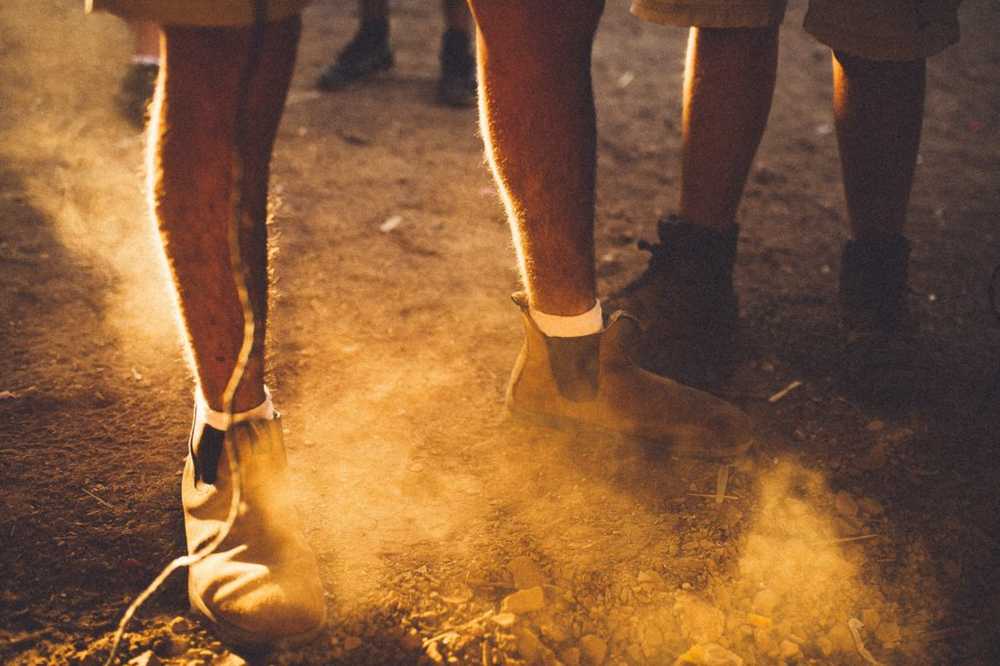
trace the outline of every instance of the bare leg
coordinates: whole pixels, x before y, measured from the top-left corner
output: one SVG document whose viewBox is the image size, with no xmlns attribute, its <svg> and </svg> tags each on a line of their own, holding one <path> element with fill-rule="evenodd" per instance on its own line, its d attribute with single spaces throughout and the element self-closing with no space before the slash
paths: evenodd
<svg viewBox="0 0 1000 666">
<path fill-rule="evenodd" d="M 129 20 L 128 24 L 134 39 L 134 55 L 142 57 L 155 58 L 159 57 L 160 41 L 160 32 L 159 25 L 155 22 L 144 20 Z"/>
<path fill-rule="evenodd" d="M 837 52 L 833 59 L 834 98 L 833 104 L 848 212 L 853 237 L 860 240 L 874 240 L 900 234 L 903 230 L 919 145 L 924 105 L 926 61 L 898 62 L 877 62 Z"/>
<path fill-rule="evenodd" d="M 596 130 L 590 71 L 592 39 L 604 6 L 601 0 L 583 2 L 567 0 L 502 2 L 494 0 L 473 0 L 472 7 L 480 30 L 478 43 L 481 123 L 487 154 L 510 217 L 521 273 L 533 308 L 553 315 L 577 315 L 594 306 L 596 289 L 593 233 L 595 194 Z"/>
<path fill-rule="evenodd" d="M 243 337 L 243 315 L 234 285 L 227 238 L 232 212 L 234 162 L 239 158 L 243 163 L 242 198 L 245 212 L 240 222 L 240 245 L 249 276 L 249 294 L 254 313 L 255 337 L 250 359 L 233 401 L 234 412 L 249 409 L 263 402 L 264 361 L 267 303 L 267 262 L 266 209 L 269 160 L 294 64 L 300 21 L 297 17 L 264 27 L 258 66 L 249 82 L 246 106 L 241 108 L 239 86 L 251 47 L 251 29 L 167 27 L 165 31 L 162 71 L 152 123 L 149 162 L 153 206 L 177 290 L 181 314 L 199 386 L 211 409 L 221 410 L 223 392 L 235 365 Z M 246 114 L 245 136 L 237 137 L 237 115 Z"/>
<path fill-rule="evenodd" d="M 680 217 L 693 224 L 722 231 L 733 225 L 748 173 L 765 128 L 771 104 L 776 75 L 779 28 L 727 29 L 692 28 L 690 32 L 685 75 L 682 126 L 682 182 L 680 202 Z"/>
</svg>

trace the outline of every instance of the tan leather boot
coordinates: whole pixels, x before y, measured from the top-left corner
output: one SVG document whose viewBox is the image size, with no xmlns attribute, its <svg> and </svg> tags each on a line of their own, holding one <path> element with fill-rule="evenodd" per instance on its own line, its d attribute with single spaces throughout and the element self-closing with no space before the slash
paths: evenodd
<svg viewBox="0 0 1000 666">
<path fill-rule="evenodd" d="M 563 428 L 584 428 L 617 433 L 662 447 L 678 454 L 714 458 L 738 455 L 748 450 L 752 442 L 750 418 L 736 407 L 713 396 L 641 369 L 628 358 L 623 345 L 636 321 L 620 311 L 612 315 L 606 328 L 597 334 L 575 338 L 545 337 L 530 316 L 526 296 L 520 293 L 513 296 L 522 313 L 527 338 L 515 365 L 507 392 L 507 406 L 512 413 Z"/>
<path fill-rule="evenodd" d="M 214 624 L 220 638 L 234 646 L 255 649 L 305 642 L 318 633 L 325 623 L 326 610 L 316 557 L 307 543 L 288 493 L 290 487 L 280 417 L 269 420 L 257 420 L 233 424 L 225 433 L 201 422 L 196 416 L 182 482 L 182 496 L 188 552 L 193 553 L 215 538 L 229 513 L 233 487 L 224 437 L 237 452 L 241 485 L 241 501 L 238 515 L 229 533 L 215 552 L 190 567 L 188 588 L 191 607 Z"/>
</svg>

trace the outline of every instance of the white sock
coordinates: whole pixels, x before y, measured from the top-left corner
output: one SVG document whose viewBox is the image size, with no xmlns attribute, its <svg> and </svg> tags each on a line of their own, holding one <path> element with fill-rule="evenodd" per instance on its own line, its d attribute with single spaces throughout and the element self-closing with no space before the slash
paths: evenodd
<svg viewBox="0 0 1000 666">
<path fill-rule="evenodd" d="M 153 55 L 143 55 L 137 54 L 132 56 L 131 61 L 132 64 L 143 65 L 159 65 L 160 61 L 159 56 Z"/>
<path fill-rule="evenodd" d="M 600 332 L 603 328 L 603 316 L 601 303 L 599 298 L 590 310 L 581 314 L 573 316 L 563 316 L 547 314 L 529 307 L 529 313 L 532 319 L 543 333 L 549 337 L 578 337 L 590 335 Z"/>
<path fill-rule="evenodd" d="M 265 400 L 258 406 L 247 411 L 231 414 L 210 409 L 200 390 L 196 391 L 196 398 L 199 412 L 204 419 L 205 423 L 218 430 L 225 431 L 232 424 L 253 420 L 270 420 L 274 418 L 275 413 L 269 389 L 264 386 Z"/>
</svg>

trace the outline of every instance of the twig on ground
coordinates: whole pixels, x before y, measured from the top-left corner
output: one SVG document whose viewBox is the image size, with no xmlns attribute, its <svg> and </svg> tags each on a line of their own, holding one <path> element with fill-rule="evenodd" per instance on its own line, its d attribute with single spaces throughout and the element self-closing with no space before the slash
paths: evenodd
<svg viewBox="0 0 1000 666">
<path fill-rule="evenodd" d="M 860 630 L 865 626 L 859 619 L 851 617 L 848 621 L 848 627 L 853 638 L 856 650 L 861 657 L 868 663 L 874 666 L 882 666 L 867 649 L 860 634 Z"/>
<path fill-rule="evenodd" d="M 686 495 L 691 496 L 715 499 L 719 497 L 716 493 L 704 493 L 690 492 Z M 740 498 L 734 495 L 730 495 L 722 495 L 722 499 L 727 500 L 739 500 Z"/>
<path fill-rule="evenodd" d="M 114 505 L 113 505 L 95 494 L 84 487 L 80 488 L 88 495 L 97 501 L 111 509 L 115 509 Z"/>
<path fill-rule="evenodd" d="M 874 534 L 869 534 L 857 536 L 840 538 L 823 541 L 814 542 L 810 545 L 831 545 L 872 539 L 880 537 L 882 535 Z"/>
<path fill-rule="evenodd" d="M 802 385 L 801 380 L 794 380 L 782 389 L 769 397 L 768 402 L 773 404 L 778 402 L 788 395 L 789 393 Z"/>
</svg>

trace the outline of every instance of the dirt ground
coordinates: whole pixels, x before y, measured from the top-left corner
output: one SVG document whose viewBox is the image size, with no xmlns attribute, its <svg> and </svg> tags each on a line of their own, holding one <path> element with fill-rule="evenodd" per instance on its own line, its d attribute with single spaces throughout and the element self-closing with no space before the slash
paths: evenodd
<svg viewBox="0 0 1000 666">
<path fill-rule="evenodd" d="M 753 415 L 762 437 L 754 455 L 728 466 L 648 455 L 620 441 L 568 435 L 506 421 L 501 404 L 506 377 L 522 337 L 518 313 L 507 297 L 518 285 L 506 224 L 483 160 L 474 111 L 440 108 L 434 102 L 440 20 L 437 3 L 399 0 L 393 14 L 397 69 L 374 82 L 340 94 L 320 94 L 311 84 L 354 27 L 353 3 L 318 2 L 306 12 L 302 49 L 273 167 L 275 292 L 270 386 L 285 417 L 291 461 L 310 538 L 319 552 L 333 621 L 324 635 L 309 647 L 252 656 L 229 653 L 187 610 L 184 573 L 176 574 L 130 625 L 120 661 L 141 664 L 416 664 L 669 664 L 686 652 L 691 663 L 709 663 L 707 644 L 722 646 L 750 664 L 864 664 L 863 649 L 881 664 L 996 664 L 1000 621 L 998 462 L 1000 391 L 989 393 L 1000 359 L 1000 327 L 990 311 L 986 286 L 1000 252 L 1000 6 L 993 0 L 966 1 L 961 44 L 930 61 L 925 137 L 911 206 L 912 286 L 926 365 L 911 402 L 892 411 L 860 403 L 837 390 L 836 280 L 845 219 L 830 109 L 829 53 L 800 30 L 803 4 L 793 2 L 783 35 L 775 109 L 744 200 L 737 277 L 750 356 L 725 391 Z M 112 100 L 131 43 L 115 18 L 83 16 L 77 0 L 15 1 L 0 5 L 0 332 L 0 662 L 97 665 L 107 656 L 110 634 L 129 601 L 184 547 L 178 489 L 190 416 L 191 388 L 154 237 L 142 203 L 142 138 L 115 115 Z M 625 2 L 610 2 L 597 42 L 594 67 L 600 130 L 598 258 L 601 291 L 607 295 L 642 272 L 646 255 L 635 246 L 676 203 L 679 99 L 686 34 L 631 19 Z M 802 383 L 775 402 L 767 399 L 796 380 Z"/>
</svg>

